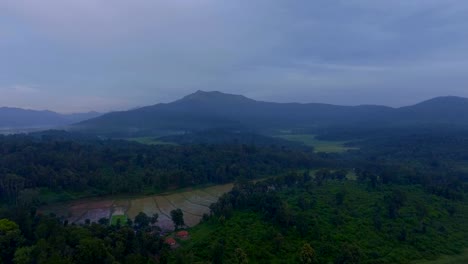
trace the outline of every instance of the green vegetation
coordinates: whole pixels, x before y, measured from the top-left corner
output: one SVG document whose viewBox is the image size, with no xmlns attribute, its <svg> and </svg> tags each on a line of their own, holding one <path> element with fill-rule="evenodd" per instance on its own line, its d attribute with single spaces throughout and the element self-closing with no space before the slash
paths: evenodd
<svg viewBox="0 0 468 264">
<path fill-rule="evenodd" d="M 111 218 L 111 225 L 126 225 L 128 219 L 126 215 L 113 215 Z"/>
<path fill-rule="evenodd" d="M 152 145 L 176 145 L 176 143 L 169 142 L 165 141 L 158 140 L 157 138 L 149 137 L 135 137 L 131 138 L 127 138 L 125 139 L 131 141 L 136 142 L 141 144 Z"/>
<path fill-rule="evenodd" d="M 69 264 L 78 263 L 82 264 L 103 263 L 122 263 L 126 264 L 143 263 L 156 263 L 153 256 L 158 255 L 163 259 L 168 253 L 168 249 L 159 236 L 159 230 L 148 224 L 152 219 L 143 214 L 141 218 L 145 221 L 140 221 L 136 224 L 108 225 L 108 221 L 100 221 L 101 223 L 86 224 L 81 226 L 71 225 L 56 218 L 47 216 L 23 215 L 21 227 L 8 219 L 0 219 L 0 263 L 60 263 Z"/>
<path fill-rule="evenodd" d="M 214 129 L 198 132 L 194 132 L 176 135 L 160 137 L 158 140 L 166 142 L 173 142 L 182 145 L 194 144 L 227 145 L 242 145 L 262 147 L 276 145 L 274 146 L 286 147 L 296 149 L 305 149 L 306 147 L 301 143 L 288 140 L 277 137 L 272 137 L 244 131 L 233 131 L 225 129 Z"/>
<path fill-rule="evenodd" d="M 120 140 L 74 140 L 53 136 L 43 136 L 39 138 L 20 135 L 16 136 L 0 136 L 0 199 L 11 204 L 19 199 L 28 204 L 37 204 L 41 197 L 32 196 L 40 190 L 49 190 L 51 194 L 42 201 L 66 200 L 72 198 L 71 193 L 99 196 L 121 194 L 141 194 L 145 191 L 155 193 L 197 185 L 226 183 L 234 181 L 238 176 L 249 179 L 260 178 L 267 175 L 273 175 L 293 169 L 302 169 L 321 163 L 323 159 L 315 155 L 308 149 L 296 149 L 292 153 L 290 149 L 276 146 L 224 145 L 185 145 L 181 146 L 165 145 L 146 145 Z"/>
<path fill-rule="evenodd" d="M 453 255 L 443 256 L 435 260 L 419 261 L 414 262 L 414 264 L 455 264 L 468 263 L 468 250 L 466 250 L 460 254 L 456 255 Z"/>
<path fill-rule="evenodd" d="M 409 263 L 423 259 L 434 260 L 439 256 L 459 254 L 468 247 L 468 173 L 459 166 L 468 159 L 468 135 L 462 131 L 403 134 L 390 131 L 352 143 L 360 150 L 333 153 L 315 152 L 305 147 L 291 147 L 266 140 L 267 144 L 261 146 L 247 143 L 251 138 L 228 144 L 215 143 L 168 145 L 147 145 L 121 140 L 71 139 L 67 135 L 35 136 L 0 136 L 0 220 L 0 233 L 0 263 L 18 263 L 129 263 L 168 263 L 192 263 L 196 262 L 233 263 L 359 263 L 367 264 Z M 194 226 L 202 218 L 203 224 L 193 227 L 189 240 L 180 240 L 171 252 L 163 242 L 155 222 L 168 224 L 172 229 L 171 210 L 176 210 L 174 216 L 178 226 Z M 89 203 L 74 202 L 70 207 L 77 214 L 53 215 L 41 210 L 44 202 L 71 199 L 82 194 L 100 196 Z M 190 198 L 178 191 L 184 188 L 234 182 L 234 189 L 209 205 L 224 190 L 212 188 L 192 190 L 197 194 Z M 172 191 L 171 195 L 140 198 L 130 204 L 127 200 L 106 200 L 107 195 L 140 195 L 150 189 L 161 192 Z M 345 141 L 354 138 L 345 130 L 320 137 Z M 128 214 L 124 224 L 116 225 L 119 217 L 107 220 L 111 212 Z M 437 261 L 464 261 L 465 255 L 442 258 Z M 54 206 L 61 211 L 65 205 L 61 203 Z M 202 207 L 204 214 L 195 215 Z M 264 180 L 265 175 L 275 175 Z"/>
<path fill-rule="evenodd" d="M 345 146 L 346 141 L 330 141 L 320 140 L 316 138 L 316 135 L 306 134 L 288 134 L 284 135 L 277 136 L 287 140 L 299 142 L 303 143 L 314 148 L 315 151 L 318 152 L 337 153 L 344 152 L 351 149 L 356 149 L 354 148 Z"/>
<path fill-rule="evenodd" d="M 215 215 L 191 230 L 192 240 L 185 242 L 180 250 L 182 255 L 192 255 L 199 261 L 213 258 L 215 249 L 221 244 L 224 262 L 229 263 L 235 259 L 235 252 L 238 247 L 245 252 L 251 263 L 297 263 L 301 249 L 307 243 L 311 245 L 320 263 L 405 263 L 417 259 L 433 259 L 442 254 L 456 254 L 468 246 L 468 206 L 462 202 L 456 202 L 426 193 L 420 186 L 404 186 L 382 185 L 372 188 L 368 181 L 360 182 L 328 179 L 318 185 L 314 179 L 304 183 L 301 175 L 272 179 L 252 185 L 237 186 L 228 194 L 224 195 L 213 208 Z M 448 208 L 447 204 L 456 207 L 455 213 Z M 345 262 L 354 258 L 358 258 L 357 262 Z M 461 255 L 457 260 L 465 258 Z"/>
</svg>

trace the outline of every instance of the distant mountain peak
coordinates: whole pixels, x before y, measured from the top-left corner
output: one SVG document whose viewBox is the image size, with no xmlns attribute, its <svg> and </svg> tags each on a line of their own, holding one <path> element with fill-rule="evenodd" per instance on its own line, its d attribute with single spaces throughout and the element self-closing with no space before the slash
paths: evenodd
<svg viewBox="0 0 468 264">
<path fill-rule="evenodd" d="M 256 100 L 250 99 L 242 95 L 238 95 L 225 93 L 218 91 L 207 91 L 197 90 L 197 91 L 182 98 L 182 99 L 178 100 L 178 102 L 190 102 L 188 101 L 194 102 L 198 101 L 199 102 L 218 102 L 222 103 L 229 102 L 233 102 L 237 103 L 242 102 L 253 102 Z"/>
<path fill-rule="evenodd" d="M 468 98 L 461 97 L 455 96 L 439 96 L 441 97 L 437 97 L 424 101 L 413 106 L 408 106 L 411 107 L 441 107 L 448 108 L 456 106 L 464 106 L 468 105 Z"/>
<path fill-rule="evenodd" d="M 468 100 L 468 98 L 461 97 L 455 96 L 439 96 L 441 97 L 436 97 L 425 101 L 421 103 L 436 102 L 467 102 Z"/>
<path fill-rule="evenodd" d="M 312 103 L 308 104 L 290 103 L 280 103 L 257 101 L 241 95 L 229 94 L 217 91 L 205 91 L 199 90 L 174 102 L 145 107 L 129 111 L 112 113 L 77 124 L 75 128 L 105 135 L 123 136 L 164 134 L 222 128 L 235 129 L 246 129 L 270 131 L 277 129 L 292 128 L 324 128 L 328 127 L 365 124 L 378 126 L 384 124 L 404 125 L 411 124 L 465 124 L 468 128 L 468 99 L 452 96 L 435 98 L 416 105 L 399 108 L 394 108 L 370 105 L 354 107 Z"/>
</svg>

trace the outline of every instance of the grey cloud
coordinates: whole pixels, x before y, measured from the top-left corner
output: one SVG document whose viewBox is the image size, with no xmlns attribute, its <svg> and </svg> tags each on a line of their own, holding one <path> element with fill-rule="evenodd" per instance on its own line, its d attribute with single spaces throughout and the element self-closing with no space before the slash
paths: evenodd
<svg viewBox="0 0 468 264">
<path fill-rule="evenodd" d="M 286 1 L 254 0 L 222 1 L 212 0 L 2 0 L 0 6 L 0 87 L 11 87 L 25 84 L 40 88 L 43 96 L 16 96 L 8 102 L 39 108 L 51 107 L 61 111 L 80 110 L 78 102 L 83 104 L 82 109 L 108 110 L 169 101 L 198 89 L 223 91 L 248 95 L 257 99 L 280 101 L 311 101 L 350 104 L 373 103 L 396 105 L 413 103 L 433 96 L 450 94 L 468 96 L 466 67 L 468 60 L 467 44 L 468 2 L 461 0 L 397 0 L 393 1 L 353 0 Z M 69 103 L 48 104 L 49 98 Z"/>
</svg>

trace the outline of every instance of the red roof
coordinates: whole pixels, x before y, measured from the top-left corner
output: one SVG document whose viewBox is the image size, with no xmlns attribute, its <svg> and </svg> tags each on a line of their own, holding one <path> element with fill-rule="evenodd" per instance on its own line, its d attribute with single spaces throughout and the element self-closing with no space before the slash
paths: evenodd
<svg viewBox="0 0 468 264">
<path fill-rule="evenodd" d="M 181 231 L 177 232 L 177 236 L 180 237 L 187 237 L 189 235 L 188 231 L 182 230 L 184 231 Z"/>
<path fill-rule="evenodd" d="M 170 237 L 169 237 L 165 239 L 165 243 L 169 245 L 171 245 L 171 246 L 176 244 L 176 240 L 174 238 Z"/>
</svg>

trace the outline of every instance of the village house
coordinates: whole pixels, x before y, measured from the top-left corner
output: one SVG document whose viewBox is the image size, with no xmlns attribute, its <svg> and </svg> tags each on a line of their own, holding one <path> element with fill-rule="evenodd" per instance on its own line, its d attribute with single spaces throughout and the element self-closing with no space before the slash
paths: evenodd
<svg viewBox="0 0 468 264">
<path fill-rule="evenodd" d="M 177 232 L 176 235 L 178 238 L 183 239 L 187 239 L 189 238 L 189 234 L 188 231 L 184 230 Z"/>
</svg>

